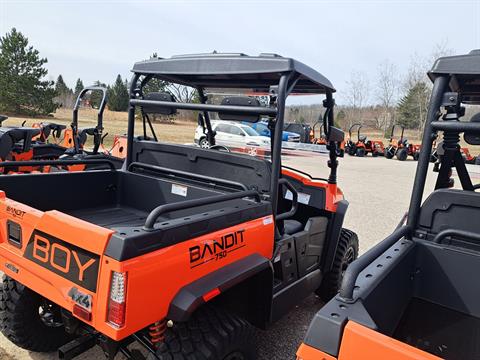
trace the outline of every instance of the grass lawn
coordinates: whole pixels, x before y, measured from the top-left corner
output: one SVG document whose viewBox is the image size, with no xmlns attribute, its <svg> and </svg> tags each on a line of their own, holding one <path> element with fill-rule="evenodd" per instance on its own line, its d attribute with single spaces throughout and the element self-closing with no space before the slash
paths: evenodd
<svg viewBox="0 0 480 360">
<path fill-rule="evenodd" d="M 161 141 L 180 143 L 192 143 L 196 126 L 196 122 L 190 121 L 177 121 L 173 124 L 154 123 L 153 126 L 157 135 Z M 108 136 L 105 138 L 104 143 L 107 148 L 112 145 L 114 135 L 119 135 L 126 134 L 127 130 L 127 112 L 114 112 L 106 109 L 104 113 L 104 134 L 108 132 Z M 68 109 L 58 109 L 53 118 L 25 118 L 12 116 L 4 122 L 4 126 L 15 126 L 20 125 L 26 121 L 25 126 L 28 126 L 36 122 L 52 122 L 64 124 L 69 126 L 72 120 L 72 110 Z M 97 112 L 93 109 L 81 109 L 79 112 L 79 126 L 84 128 L 89 127 L 94 127 L 97 122 Z M 138 119 L 135 126 L 136 134 L 142 134 L 142 122 Z"/>
</svg>

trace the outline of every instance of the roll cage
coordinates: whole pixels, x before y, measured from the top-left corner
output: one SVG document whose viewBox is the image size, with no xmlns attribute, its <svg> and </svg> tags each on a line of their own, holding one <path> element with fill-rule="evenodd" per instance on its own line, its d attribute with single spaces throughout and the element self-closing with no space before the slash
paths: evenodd
<svg viewBox="0 0 480 360">
<path fill-rule="evenodd" d="M 269 192 L 274 215 L 278 213 L 279 178 L 281 177 L 281 151 L 286 99 L 289 94 L 325 94 L 323 104 L 326 110 L 323 120 L 325 132 L 329 140 L 329 160 L 330 174 L 327 183 L 336 184 L 337 157 L 335 149 L 340 136 L 339 129 L 334 128 L 334 87 L 326 77 L 311 68 L 296 60 L 273 54 L 261 54 L 257 56 L 248 56 L 244 54 L 212 54 L 181 55 L 168 58 L 156 58 L 136 63 L 132 69 L 133 75 L 129 91 L 130 101 L 128 113 L 127 154 L 125 167 L 128 169 L 132 161 L 136 107 L 145 108 L 164 114 L 172 114 L 178 109 L 197 111 L 201 112 L 211 146 L 215 144 L 214 133 L 211 126 L 210 111 L 228 115 L 241 122 L 241 117 L 257 121 L 259 116 L 268 116 L 271 130 L 272 174 Z M 182 103 L 171 97 L 166 96 L 154 98 L 144 95 L 144 88 L 153 79 L 191 87 L 198 92 L 199 103 Z M 270 104 L 266 108 L 257 103 L 247 104 L 242 102 L 215 104 L 207 103 L 205 90 L 210 88 L 241 89 L 247 90 L 248 94 L 270 95 Z"/>
<path fill-rule="evenodd" d="M 449 188 L 452 167 L 456 168 L 463 190 L 472 191 L 476 188 L 473 184 L 461 154 L 459 142 L 461 133 L 480 136 L 480 123 L 460 121 L 466 110 L 461 104 L 480 105 L 480 50 L 475 50 L 466 55 L 438 58 L 428 76 L 434 82 L 422 140 L 422 145 L 418 161 L 408 212 L 398 228 L 389 236 L 370 250 L 357 260 L 346 270 L 340 293 L 342 299 L 352 300 L 355 283 L 361 271 L 397 241 L 404 236 L 411 238 L 415 229 L 417 228 L 429 165 L 431 150 L 439 131 L 443 131 L 445 155 L 442 159 L 435 189 Z M 478 142 L 480 145 L 480 138 L 476 138 Z"/>
</svg>

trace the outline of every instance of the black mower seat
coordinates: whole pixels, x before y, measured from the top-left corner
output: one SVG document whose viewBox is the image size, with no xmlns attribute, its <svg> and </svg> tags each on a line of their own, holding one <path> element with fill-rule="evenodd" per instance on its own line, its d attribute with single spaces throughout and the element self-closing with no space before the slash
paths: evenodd
<svg viewBox="0 0 480 360">
<path fill-rule="evenodd" d="M 7 135 L 11 137 L 14 142 L 17 142 L 23 140 L 30 140 L 35 136 L 40 134 L 40 129 L 36 128 L 27 128 L 20 127 L 18 128 L 4 128 L 0 129 L 0 136 L 3 136 Z"/>
<path fill-rule="evenodd" d="M 28 151 L 30 148 L 32 138 L 40 133 L 40 129 L 36 128 L 26 128 L 18 127 L 20 128 L 10 127 L 0 127 L 0 159 L 5 160 L 6 156 L 12 151 L 16 144 L 21 144 L 23 151 Z M 20 142 L 23 141 L 23 143 Z"/>
<path fill-rule="evenodd" d="M 50 123 L 48 122 L 46 123 L 42 123 L 42 128 L 43 136 L 45 139 L 49 137 L 53 131 L 53 135 L 55 138 L 59 138 L 62 132 L 62 131 L 66 129 L 66 125 L 54 123 Z"/>
<path fill-rule="evenodd" d="M 303 224 L 299 221 L 291 219 L 286 219 L 288 220 L 284 220 L 284 230 L 285 234 L 291 235 L 299 232 L 303 230 L 304 228 Z"/>
</svg>

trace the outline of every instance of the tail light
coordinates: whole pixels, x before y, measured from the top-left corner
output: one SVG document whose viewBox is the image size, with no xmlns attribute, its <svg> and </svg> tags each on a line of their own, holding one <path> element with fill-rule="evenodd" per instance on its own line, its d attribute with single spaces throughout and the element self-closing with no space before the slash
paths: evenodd
<svg viewBox="0 0 480 360">
<path fill-rule="evenodd" d="M 117 328 L 122 328 L 125 324 L 126 296 L 127 277 L 127 273 L 112 272 L 109 301 L 108 305 L 107 322 L 113 326 Z"/>
</svg>

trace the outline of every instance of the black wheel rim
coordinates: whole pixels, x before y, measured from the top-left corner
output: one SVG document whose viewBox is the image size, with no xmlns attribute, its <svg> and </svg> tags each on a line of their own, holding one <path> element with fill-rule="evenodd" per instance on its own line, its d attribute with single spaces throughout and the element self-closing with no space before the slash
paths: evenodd
<svg viewBox="0 0 480 360">
<path fill-rule="evenodd" d="M 57 306 L 43 299 L 39 306 L 38 313 L 41 321 L 45 326 L 50 327 L 57 328 L 63 326 L 60 312 Z"/>
<path fill-rule="evenodd" d="M 343 278 L 345 272 L 349 264 L 353 262 L 355 259 L 355 251 L 353 247 L 348 247 L 343 259 L 341 268 L 342 278 Z"/>
<path fill-rule="evenodd" d="M 223 360 L 246 360 L 246 358 L 241 352 L 237 351 L 232 353 L 231 353 L 225 357 L 224 358 Z"/>
</svg>

